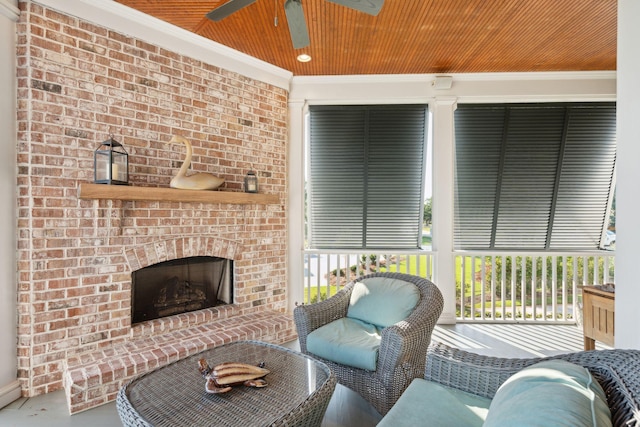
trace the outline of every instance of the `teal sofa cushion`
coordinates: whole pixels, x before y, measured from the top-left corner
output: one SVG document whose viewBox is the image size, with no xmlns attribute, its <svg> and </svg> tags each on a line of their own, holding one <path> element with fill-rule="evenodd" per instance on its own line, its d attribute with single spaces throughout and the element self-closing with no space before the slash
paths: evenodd
<svg viewBox="0 0 640 427">
<path fill-rule="evenodd" d="M 350 299 L 347 317 L 376 325 L 384 328 L 406 319 L 416 306 L 420 298 L 419 289 L 413 284 L 402 280 L 385 277 L 373 277 L 355 283 Z"/>
<path fill-rule="evenodd" d="M 418 378 L 413 381 L 378 425 L 378 427 L 411 427 L 420 426 L 441 427 L 471 427 L 482 426 L 491 402 L 490 399 L 467 393 Z"/>
<path fill-rule="evenodd" d="M 341 364 L 375 372 L 381 339 L 381 330 L 374 325 L 351 318 L 340 318 L 313 331 L 307 337 L 307 350 L 312 353 L 322 358 Z"/>
<path fill-rule="evenodd" d="M 561 360 L 551 360 L 538 363 L 522 370 L 511 377 L 498 389 L 491 404 L 485 424 L 486 427 L 511 426 L 527 427 L 532 426 L 576 427 L 585 426 L 611 426 L 611 416 L 603 389 L 586 368 Z"/>
</svg>

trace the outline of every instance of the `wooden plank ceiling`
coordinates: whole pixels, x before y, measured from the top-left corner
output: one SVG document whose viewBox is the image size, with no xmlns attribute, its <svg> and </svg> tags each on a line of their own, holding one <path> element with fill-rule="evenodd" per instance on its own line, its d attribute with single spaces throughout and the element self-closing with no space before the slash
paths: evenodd
<svg viewBox="0 0 640 427">
<path fill-rule="evenodd" d="M 292 72 L 297 75 L 399 74 L 616 70 L 617 0 L 386 0 L 379 15 L 375 17 L 323 0 L 302 0 L 311 42 L 309 47 L 295 50 L 291 43 L 282 0 L 259 0 L 216 23 L 205 18 L 206 13 L 226 2 L 226 0 L 115 0 L 120 3 Z M 306 63 L 297 62 L 296 55 L 308 53 L 313 59 Z"/>
</svg>

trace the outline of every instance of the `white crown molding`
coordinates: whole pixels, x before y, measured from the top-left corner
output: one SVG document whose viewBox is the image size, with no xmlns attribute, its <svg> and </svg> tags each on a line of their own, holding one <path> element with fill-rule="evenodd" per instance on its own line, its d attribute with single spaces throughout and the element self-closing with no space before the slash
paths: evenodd
<svg viewBox="0 0 640 427">
<path fill-rule="evenodd" d="M 138 38 L 154 45 L 200 60 L 204 62 L 284 89 L 289 90 L 292 73 L 288 71 L 245 54 L 133 9 L 111 0 L 36 0 L 39 4 L 133 37 Z M 3 3 L 9 0 L 0 0 Z"/>
<path fill-rule="evenodd" d="M 489 73 L 446 73 L 424 74 L 392 75 L 342 75 L 320 76 L 294 76 L 293 81 L 297 84 L 303 84 L 326 85 L 361 83 L 365 84 L 380 83 L 404 83 L 431 82 L 435 77 L 444 76 L 450 76 L 455 81 L 532 81 L 540 80 L 542 81 L 575 80 L 608 80 L 616 78 L 616 71 L 573 71 L 571 72 L 533 72 Z"/>
<path fill-rule="evenodd" d="M 20 11 L 17 5 L 17 0 L 0 0 L 0 15 L 6 16 L 8 18 L 14 21 L 18 20 L 20 15 Z"/>
<path fill-rule="evenodd" d="M 546 80 L 552 81 L 563 80 L 608 80 L 616 78 L 616 71 L 571 71 L 563 72 L 555 71 L 553 72 L 529 72 L 507 73 L 476 73 L 450 74 L 455 80 L 480 81 L 493 81 L 497 80 L 506 81 L 523 81 Z"/>
<path fill-rule="evenodd" d="M 434 97 L 451 96 L 458 98 L 458 102 L 476 103 L 499 102 L 559 102 L 616 101 L 616 71 L 587 71 L 583 72 L 476 73 L 462 74 L 449 73 L 410 75 L 295 76 L 292 80 L 290 100 L 303 100 L 313 104 L 326 104 L 339 103 L 344 104 L 369 103 L 430 102 Z M 452 76 L 452 85 L 450 89 L 442 90 L 434 90 L 432 83 L 437 76 Z"/>
<path fill-rule="evenodd" d="M 352 84 L 399 83 L 415 83 L 433 79 L 437 75 L 433 74 L 409 74 L 403 75 L 393 74 L 381 75 L 377 74 L 375 75 L 340 75 L 318 76 L 297 76 L 293 77 L 293 82 L 297 84 L 329 85 L 342 84 Z"/>
</svg>

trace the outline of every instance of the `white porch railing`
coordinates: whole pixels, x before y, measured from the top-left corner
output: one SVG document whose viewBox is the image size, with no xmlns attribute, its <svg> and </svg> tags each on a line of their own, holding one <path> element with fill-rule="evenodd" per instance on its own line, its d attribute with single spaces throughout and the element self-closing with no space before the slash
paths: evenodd
<svg viewBox="0 0 640 427">
<path fill-rule="evenodd" d="M 433 253 L 428 251 L 395 251 L 383 253 L 366 251 L 358 251 L 306 250 L 304 254 L 304 269 L 305 273 L 304 286 L 304 303 L 310 303 L 318 301 L 318 294 L 321 301 L 337 293 L 342 287 L 355 278 L 369 273 L 386 271 L 395 272 L 406 272 L 433 280 Z"/>
<path fill-rule="evenodd" d="M 580 313 L 581 287 L 586 285 L 614 283 L 615 252 L 604 251 L 568 253 L 560 252 L 480 252 L 455 252 L 456 302 L 456 317 L 459 322 L 487 323 L 492 322 L 575 323 Z M 390 271 L 405 272 L 433 280 L 434 252 L 421 250 L 377 252 L 362 251 L 306 250 L 304 254 L 304 303 L 312 303 L 332 296 L 351 280 L 362 275 L 379 271 Z"/>
<path fill-rule="evenodd" d="M 477 252 L 456 253 L 456 303 L 457 317 L 459 321 L 482 322 L 557 322 L 575 323 L 581 313 L 581 287 L 587 285 L 613 283 L 615 252 L 595 251 L 594 252 L 562 253 L 539 252 L 535 253 Z"/>
</svg>

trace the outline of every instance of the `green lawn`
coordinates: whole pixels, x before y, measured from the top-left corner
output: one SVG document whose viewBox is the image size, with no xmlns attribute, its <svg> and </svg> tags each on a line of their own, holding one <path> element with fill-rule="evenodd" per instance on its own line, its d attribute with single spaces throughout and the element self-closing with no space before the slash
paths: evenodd
<svg viewBox="0 0 640 427">
<path fill-rule="evenodd" d="M 416 257 L 410 257 L 409 265 L 407 265 L 407 257 L 402 257 L 399 263 L 393 263 L 389 268 L 383 267 L 380 268 L 380 272 L 398 272 L 416 275 L 419 270 L 423 275 L 427 271 L 427 263 L 428 257 L 417 257 L 420 262 L 416 263 Z M 327 286 L 312 286 L 309 291 L 305 290 L 305 295 L 304 297 L 305 303 L 313 302 L 317 301 L 318 289 L 322 295 L 321 299 L 325 299 L 327 294 Z M 338 290 L 337 286 L 330 286 L 330 295 L 334 295 Z M 429 271 L 432 271 L 433 266 L 430 266 Z"/>
<path fill-rule="evenodd" d="M 423 227 L 422 242 L 422 247 L 429 247 L 432 245 L 431 228 L 429 227 L 425 227 L 424 229 Z"/>
<path fill-rule="evenodd" d="M 318 301 L 317 297 L 318 293 L 318 286 L 312 286 L 309 290 L 309 294 L 305 288 L 304 300 L 306 304 Z M 320 286 L 320 291 L 322 296 L 321 299 L 322 300 L 326 299 L 327 290 L 327 286 Z M 333 295 L 338 292 L 338 286 L 330 286 L 330 295 Z"/>
<path fill-rule="evenodd" d="M 482 295 L 481 285 L 476 279 L 478 274 L 482 274 L 483 257 L 475 257 L 473 267 L 471 264 L 471 257 L 456 257 L 455 274 L 455 278 L 457 286 L 457 299 L 460 299 L 460 284 L 465 282 L 464 291 L 464 296 L 467 302 L 472 295 L 470 283 L 474 283 L 474 292 L 476 296 Z M 418 275 L 418 270 L 423 277 L 426 271 L 433 271 L 433 266 L 427 266 L 427 262 L 430 262 L 433 258 L 425 256 L 410 256 L 406 257 L 402 256 L 399 262 L 391 262 L 389 267 L 380 267 L 380 271 L 398 272 Z M 317 301 L 317 295 L 319 291 L 322 295 L 321 299 L 325 299 L 327 294 L 327 286 L 322 286 L 318 287 L 314 286 L 309 290 L 305 292 L 305 303 Z M 545 296 L 547 305 L 551 307 L 554 297 L 548 294 L 550 289 L 546 289 Z M 331 286 L 328 294 L 333 295 L 339 290 L 337 286 Z M 464 271 L 465 276 L 462 280 L 461 264 L 463 260 L 466 263 Z M 502 303 L 496 296 L 498 300 L 494 302 L 497 310 L 501 309 Z M 556 300 L 556 304 L 562 304 L 562 295 L 557 295 Z M 503 303 L 510 308 L 513 303 L 510 298 Z M 490 292 L 489 283 L 485 283 L 485 295 Z M 491 301 L 485 301 L 485 309 L 491 309 Z M 567 303 L 572 304 L 571 295 L 567 295 Z M 430 245 L 430 238 L 429 230 L 427 228 L 424 234 L 429 236 L 428 241 Z M 521 307 L 522 303 L 519 298 L 516 298 L 516 304 Z M 481 308 L 481 303 L 475 303 L 473 304 L 476 309 Z M 531 297 L 529 294 L 527 304 L 531 304 Z M 540 305 L 542 301 L 536 300 L 536 304 Z M 488 266 L 485 274 L 491 269 Z M 537 293 L 540 294 L 541 289 L 537 289 Z"/>
</svg>

